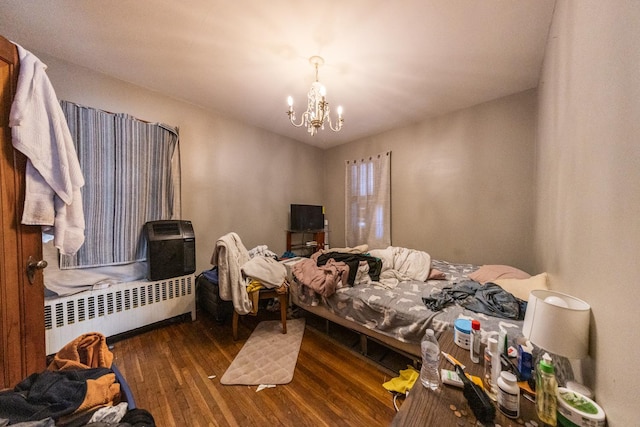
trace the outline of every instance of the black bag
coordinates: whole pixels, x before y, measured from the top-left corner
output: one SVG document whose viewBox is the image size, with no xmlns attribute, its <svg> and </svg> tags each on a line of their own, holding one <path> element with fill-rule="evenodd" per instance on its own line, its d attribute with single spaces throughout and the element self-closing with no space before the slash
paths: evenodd
<svg viewBox="0 0 640 427">
<path fill-rule="evenodd" d="M 220 299 L 219 290 L 219 286 L 216 279 L 217 275 L 215 269 L 204 272 L 197 276 L 196 281 L 196 303 L 198 309 L 203 309 L 211 315 L 215 320 L 221 324 L 225 323 L 226 320 L 230 318 L 234 310 L 232 301 L 224 301 Z"/>
</svg>

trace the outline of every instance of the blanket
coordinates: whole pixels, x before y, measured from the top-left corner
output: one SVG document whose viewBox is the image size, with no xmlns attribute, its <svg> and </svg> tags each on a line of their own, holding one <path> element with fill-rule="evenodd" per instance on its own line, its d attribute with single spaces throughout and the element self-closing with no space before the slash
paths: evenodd
<svg viewBox="0 0 640 427">
<path fill-rule="evenodd" d="M 368 252 L 371 256 L 379 258 L 382 262 L 382 270 L 380 274 L 379 283 L 388 288 L 395 288 L 399 282 L 413 280 L 426 281 L 429 275 L 431 267 L 431 258 L 429 254 L 425 252 L 407 248 L 390 246 L 385 249 L 375 249 Z"/>
<path fill-rule="evenodd" d="M 445 307 L 452 304 L 457 304 L 469 310 L 479 313 L 487 314 L 494 317 L 518 320 L 523 320 L 526 309 L 526 303 L 518 299 L 494 283 L 488 282 L 483 285 L 478 282 L 467 280 L 449 287 L 445 287 L 441 291 L 422 298 L 425 304 L 430 310 L 439 311 Z"/>
<path fill-rule="evenodd" d="M 252 309 L 252 304 L 246 289 L 246 284 L 243 278 L 241 268 L 250 258 L 247 250 L 240 238 L 235 232 L 230 232 L 217 240 L 211 259 L 211 264 L 218 267 L 220 299 L 233 302 L 234 308 L 239 315 L 244 315 L 250 313 Z"/>
</svg>

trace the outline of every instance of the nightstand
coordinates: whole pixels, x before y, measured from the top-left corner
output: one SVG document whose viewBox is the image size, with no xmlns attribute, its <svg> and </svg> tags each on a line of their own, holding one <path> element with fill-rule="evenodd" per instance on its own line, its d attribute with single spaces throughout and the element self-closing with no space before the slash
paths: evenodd
<svg viewBox="0 0 640 427">
<path fill-rule="evenodd" d="M 479 424 L 468 405 L 461 388 L 444 384 L 436 392 L 426 388 L 417 380 L 392 422 L 392 426 L 404 427 L 415 426 L 475 426 Z M 450 354 L 465 366 L 465 372 L 482 377 L 483 373 L 483 362 L 476 364 L 471 362 L 469 352 L 455 344 L 453 340 L 453 333 L 448 329 L 440 335 L 439 340 L 440 350 Z M 495 424 L 504 427 L 514 426 L 540 427 L 544 425 L 536 415 L 535 404 L 521 395 L 520 404 L 520 416 L 517 420 L 509 418 L 500 412 L 496 405 L 496 413 Z M 454 366 L 441 355 L 440 362 L 440 368 L 454 370 Z"/>
</svg>

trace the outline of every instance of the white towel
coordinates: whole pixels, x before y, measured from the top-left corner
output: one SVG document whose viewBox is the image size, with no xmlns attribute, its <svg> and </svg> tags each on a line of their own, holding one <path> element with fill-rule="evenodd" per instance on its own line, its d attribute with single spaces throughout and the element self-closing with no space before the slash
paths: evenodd
<svg viewBox="0 0 640 427">
<path fill-rule="evenodd" d="M 22 224 L 35 225 L 54 226 L 54 244 L 64 254 L 72 255 L 84 244 L 84 233 L 85 225 L 80 188 L 84 185 L 84 181 L 71 135 L 65 118 L 54 90 L 45 72 L 47 67 L 34 55 L 17 44 L 20 61 L 17 90 L 10 112 L 9 124 L 12 129 L 12 141 L 14 148 L 23 153 L 27 158 L 25 204 L 22 219 Z"/>
<path fill-rule="evenodd" d="M 250 312 L 252 308 L 252 303 L 246 291 L 246 284 L 242 276 L 241 268 L 250 258 L 247 250 L 238 236 L 236 232 L 231 232 L 217 239 L 211 259 L 211 264 L 218 267 L 219 288 L 220 298 L 226 301 L 232 301 L 235 309 L 240 315 L 244 315 Z"/>
</svg>

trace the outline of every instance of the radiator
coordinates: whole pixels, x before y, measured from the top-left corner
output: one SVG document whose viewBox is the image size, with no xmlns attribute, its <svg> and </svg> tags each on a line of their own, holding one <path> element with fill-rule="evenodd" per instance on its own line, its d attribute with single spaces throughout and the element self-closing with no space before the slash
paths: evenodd
<svg viewBox="0 0 640 427">
<path fill-rule="evenodd" d="M 47 355 L 55 353 L 66 344 L 85 333 L 98 332 L 108 337 L 129 331 L 187 313 L 195 320 L 196 313 L 195 292 L 195 275 L 184 276 L 152 282 L 145 280 L 116 284 L 101 290 L 91 290 L 68 296 L 45 300 L 45 329 L 46 349 Z"/>
</svg>

